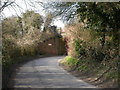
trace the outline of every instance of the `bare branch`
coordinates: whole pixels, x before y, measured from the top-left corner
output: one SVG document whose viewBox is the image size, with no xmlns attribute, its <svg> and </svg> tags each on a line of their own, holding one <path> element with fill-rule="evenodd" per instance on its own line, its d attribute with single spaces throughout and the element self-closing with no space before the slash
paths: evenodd
<svg viewBox="0 0 120 90">
<path fill-rule="evenodd" d="M 2 2 L 5 4 L 1 5 L 0 10 L 1 13 L 3 11 L 5 7 L 7 7 L 12 4 L 14 3 L 14 1 L 10 2 L 8 1 L 4 1 L 6 2 Z"/>
</svg>

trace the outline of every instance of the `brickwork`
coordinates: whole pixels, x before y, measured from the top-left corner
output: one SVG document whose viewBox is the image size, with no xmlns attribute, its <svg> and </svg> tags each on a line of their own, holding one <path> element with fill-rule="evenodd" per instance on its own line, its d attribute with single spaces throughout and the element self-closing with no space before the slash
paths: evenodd
<svg viewBox="0 0 120 90">
<path fill-rule="evenodd" d="M 39 43 L 39 47 L 37 48 L 39 48 L 39 52 L 42 54 L 53 55 L 62 55 L 66 54 L 65 42 L 61 39 L 63 38 L 57 37 L 52 37 L 54 38 L 50 38 L 48 39 L 43 42 Z"/>
</svg>

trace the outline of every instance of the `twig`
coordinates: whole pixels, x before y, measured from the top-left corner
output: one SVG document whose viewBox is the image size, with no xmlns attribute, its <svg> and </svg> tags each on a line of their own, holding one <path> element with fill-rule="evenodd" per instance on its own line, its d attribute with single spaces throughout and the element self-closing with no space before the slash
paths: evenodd
<svg viewBox="0 0 120 90">
<path fill-rule="evenodd" d="M 105 73 L 107 73 L 111 68 L 110 66 L 106 71 L 101 74 L 95 81 L 97 81 L 101 79 Z"/>
</svg>

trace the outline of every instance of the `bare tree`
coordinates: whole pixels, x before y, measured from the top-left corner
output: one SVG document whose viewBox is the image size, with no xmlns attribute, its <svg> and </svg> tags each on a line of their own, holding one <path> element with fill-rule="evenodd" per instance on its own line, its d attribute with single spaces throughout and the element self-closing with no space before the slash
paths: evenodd
<svg viewBox="0 0 120 90">
<path fill-rule="evenodd" d="M 15 0 L 13 1 L 7 0 L 4 0 L 0 1 L 1 6 L 0 4 L 0 13 L 7 7 L 13 4 L 14 2 L 15 4 Z"/>
<path fill-rule="evenodd" d="M 47 2 L 41 3 L 38 1 L 42 7 L 43 7 L 45 11 L 52 13 L 54 17 L 58 17 L 58 16 L 62 18 L 60 19 L 64 19 L 62 20 L 70 22 L 75 18 L 75 16 L 77 13 L 77 8 L 79 7 L 77 3 L 78 2 Z"/>
</svg>

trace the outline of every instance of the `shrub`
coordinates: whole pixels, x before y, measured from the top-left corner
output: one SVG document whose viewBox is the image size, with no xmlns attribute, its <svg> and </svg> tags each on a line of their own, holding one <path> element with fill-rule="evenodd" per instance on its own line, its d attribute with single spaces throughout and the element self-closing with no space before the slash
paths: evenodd
<svg viewBox="0 0 120 90">
<path fill-rule="evenodd" d="M 64 62 L 69 65 L 72 66 L 76 66 L 78 62 L 78 60 L 74 58 L 71 57 L 71 56 L 67 56 L 64 58 Z"/>
<path fill-rule="evenodd" d="M 75 52 L 77 57 L 79 57 L 83 55 L 84 57 L 86 53 L 85 54 L 85 50 L 84 47 L 80 44 L 82 44 L 82 41 L 78 39 L 75 39 L 74 42 L 74 49 L 75 47 L 74 51 L 75 49 L 74 53 Z"/>
</svg>

